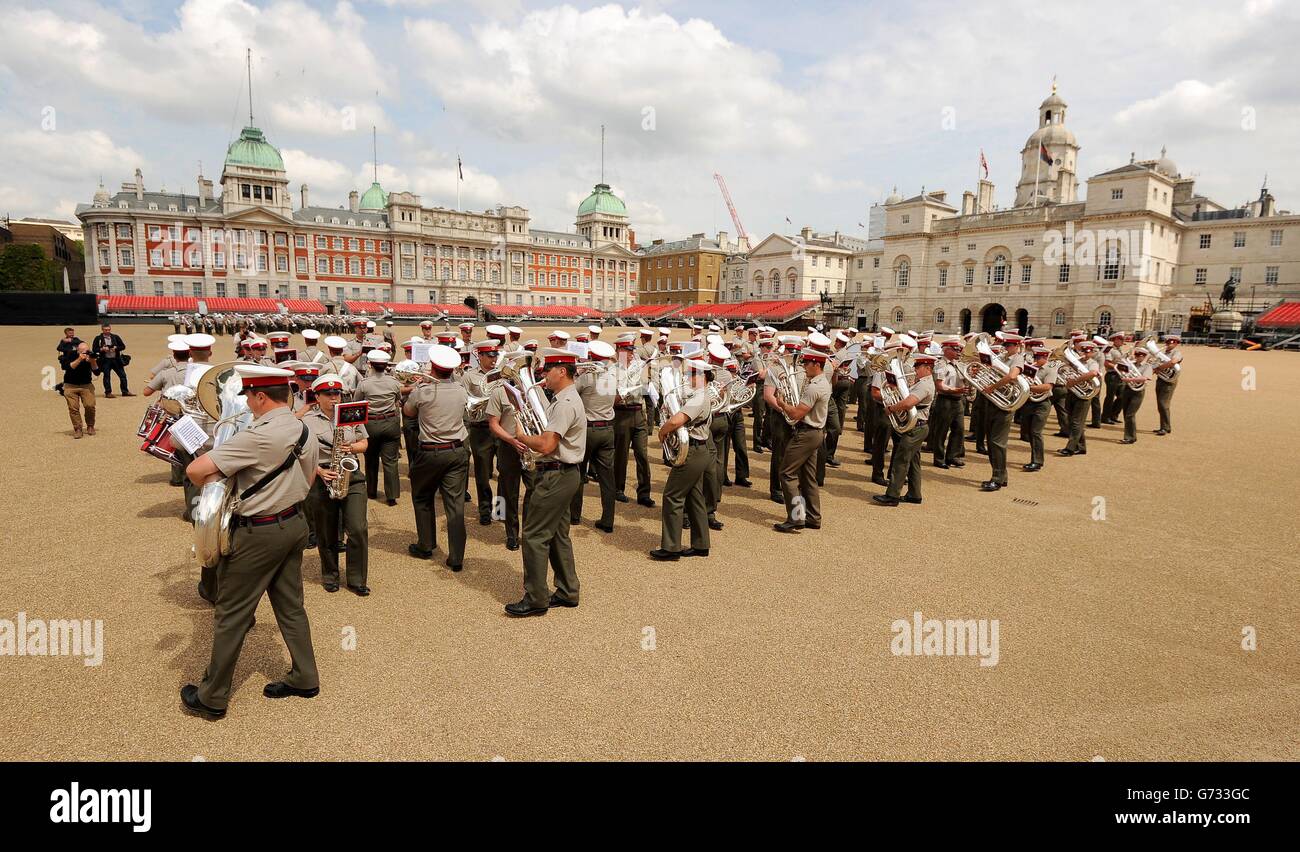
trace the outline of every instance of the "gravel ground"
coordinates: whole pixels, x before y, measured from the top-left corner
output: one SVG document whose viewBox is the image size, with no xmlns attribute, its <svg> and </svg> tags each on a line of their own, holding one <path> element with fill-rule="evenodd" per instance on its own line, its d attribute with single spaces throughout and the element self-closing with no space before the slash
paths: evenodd
<svg viewBox="0 0 1300 852">
<path fill-rule="evenodd" d="M 415 533 L 407 480 L 397 508 L 371 502 L 371 598 L 322 590 L 314 551 L 305 556 L 306 595 L 323 689 L 316 700 L 266 701 L 260 688 L 288 671 L 288 658 L 267 601 L 244 646 L 227 718 L 213 723 L 181 715 L 177 690 L 202 676 L 211 645 L 212 610 L 197 597 L 180 489 L 168 487 L 166 466 L 137 450 L 143 399 L 99 399 L 99 435 L 74 442 L 63 402 L 41 384 L 59 338 L 58 328 L 5 328 L 2 349 L 13 379 L 0 418 L 9 447 L 5 476 L 12 497 L 0 521 L 0 619 L 103 619 L 103 664 L 65 657 L 0 657 L 0 759 L 144 760 L 415 759 L 864 759 L 1243 760 L 1300 758 L 1297 559 L 1295 422 L 1300 411 L 1300 365 L 1295 354 L 1233 352 L 1190 347 L 1175 404 L 1175 435 L 1157 438 L 1154 392 L 1147 394 L 1138 445 L 1121 447 L 1119 426 L 1090 431 L 1087 458 L 1058 459 L 1062 439 L 1049 438 L 1046 470 L 1021 474 L 1029 449 L 1012 437 L 1010 488 L 991 495 L 976 490 L 989 467 L 971 448 L 965 470 L 925 469 L 925 506 L 874 507 L 858 432 L 845 433 L 841 468 L 828 472 L 821 531 L 783 537 L 769 528 L 783 510 L 766 499 L 767 455 L 752 456 L 754 490 L 727 489 L 709 559 L 660 564 L 645 556 L 659 541 L 659 511 L 621 503 L 612 537 L 590 527 L 597 488 L 589 484 L 587 522 L 572 532 L 583 586 L 582 607 L 517 622 L 500 610 L 521 595 L 521 558 L 503 549 L 503 527 L 470 524 L 466 568 L 460 575 L 405 555 Z M 890 624 L 919 610 L 928 618 L 999 620 L 998 664 L 982 667 L 976 658 L 894 656 Z M 124 326 L 134 391 L 162 353 L 169 326 Z M 1246 626 L 1257 634 L 1257 650 L 1241 649 Z M 1247 367 L 1256 370 L 1257 391 L 1241 388 Z M 656 500 L 666 472 L 654 464 Z M 1098 497 L 1105 500 L 1105 520 L 1094 520 Z"/>
</svg>

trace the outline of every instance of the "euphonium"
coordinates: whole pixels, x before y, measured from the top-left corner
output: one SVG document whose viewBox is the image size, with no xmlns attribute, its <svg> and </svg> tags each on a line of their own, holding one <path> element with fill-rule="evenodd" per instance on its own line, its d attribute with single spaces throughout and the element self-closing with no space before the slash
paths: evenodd
<svg viewBox="0 0 1300 852">
<path fill-rule="evenodd" d="M 1022 373 L 1029 382 L 1030 386 L 1041 383 L 1036 380 L 1039 369 L 1037 365 L 1030 363 L 1026 363 L 1022 368 Z M 1028 402 L 1037 403 L 1041 402 L 1051 396 L 1051 388 L 1039 394 L 1035 394 L 1031 392 L 1028 398 Z"/>
<path fill-rule="evenodd" d="M 984 392 L 1011 372 L 1006 363 L 996 356 L 984 335 L 970 338 L 955 366 L 966 382 L 984 395 L 990 403 L 1007 412 L 1014 412 L 1027 401 L 1029 394 L 1029 383 L 1023 376 L 1018 376 L 1016 380 L 991 392 Z"/>
<path fill-rule="evenodd" d="M 203 486 L 198 501 L 192 512 L 194 527 L 193 552 L 203 567 L 216 567 L 221 557 L 230 553 L 230 528 L 237 499 L 230 479 L 223 477 Z M 211 367 L 199 381 L 195 391 L 196 398 L 209 418 L 217 424 L 212 438 L 215 449 L 239 431 L 251 424 L 253 418 L 241 393 L 242 384 L 233 361 Z"/>
<path fill-rule="evenodd" d="M 433 377 L 423 371 L 420 364 L 413 360 L 407 359 L 394 364 L 391 373 L 398 381 L 405 385 L 410 385 L 430 381 Z"/>
<path fill-rule="evenodd" d="M 660 428 L 680 410 L 682 403 L 680 384 L 681 377 L 672 366 L 664 366 L 659 371 L 659 385 L 662 392 L 662 398 L 657 417 L 657 427 Z M 684 425 L 673 432 L 662 442 L 661 447 L 665 463 L 672 467 L 676 467 L 685 463 L 689 449 L 689 433 Z"/>
<path fill-rule="evenodd" d="M 886 407 L 896 404 L 906 399 L 910 394 L 900 350 L 890 349 L 869 357 L 874 371 L 886 373 L 886 380 L 880 385 L 881 403 Z M 915 428 L 918 418 L 918 413 L 915 406 L 903 412 L 886 412 L 892 428 L 899 434 L 904 434 Z"/>
<path fill-rule="evenodd" d="M 1181 365 L 1175 362 L 1170 370 L 1169 365 L 1172 360 L 1158 345 L 1154 338 L 1148 338 L 1143 345 L 1153 360 L 1155 374 L 1159 380 L 1168 382 L 1173 380 L 1181 370 Z"/>
<path fill-rule="evenodd" d="M 548 424 L 544 391 L 535 381 L 533 367 L 533 353 L 526 350 L 518 350 L 507 355 L 499 367 L 502 379 L 510 382 L 518 389 L 523 399 L 522 405 L 516 406 L 516 413 L 520 427 L 526 436 L 537 437 L 544 433 Z M 522 455 L 521 464 L 524 470 L 533 470 L 540 455 L 530 450 Z M 522 370 L 518 364 L 519 360 L 523 362 Z"/>
<path fill-rule="evenodd" d="M 1058 377 L 1065 382 L 1071 393 L 1083 400 L 1090 400 L 1100 392 L 1102 385 L 1101 377 L 1094 377 L 1087 381 L 1077 383 L 1072 386 L 1068 385 L 1069 381 L 1090 372 L 1090 368 L 1083 363 L 1077 352 L 1075 352 L 1068 342 L 1064 342 L 1052 355 L 1050 359 L 1059 363 Z"/>
<path fill-rule="evenodd" d="M 792 406 L 797 408 L 800 404 L 800 390 L 798 382 L 793 372 L 797 355 L 791 357 L 789 363 L 778 354 L 774 354 L 769 364 L 769 371 L 776 367 L 780 368 L 773 375 L 773 380 L 777 397 Z M 783 413 L 783 417 L 789 425 L 793 425 L 800 422 Z"/>
</svg>

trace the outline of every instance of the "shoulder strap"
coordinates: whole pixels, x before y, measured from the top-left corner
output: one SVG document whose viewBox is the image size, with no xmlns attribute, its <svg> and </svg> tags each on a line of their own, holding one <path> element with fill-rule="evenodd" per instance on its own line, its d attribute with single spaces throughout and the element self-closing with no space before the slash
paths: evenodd
<svg viewBox="0 0 1300 852">
<path fill-rule="evenodd" d="M 291 466 L 300 456 L 309 434 L 307 424 L 301 424 L 301 433 L 299 439 L 281 464 L 253 485 L 240 494 L 240 501 L 246 500 L 261 490 Z"/>
</svg>

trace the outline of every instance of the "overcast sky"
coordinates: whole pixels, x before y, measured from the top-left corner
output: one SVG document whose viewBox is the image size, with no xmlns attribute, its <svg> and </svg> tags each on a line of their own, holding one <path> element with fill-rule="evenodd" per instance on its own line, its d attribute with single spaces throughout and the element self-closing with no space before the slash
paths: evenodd
<svg viewBox="0 0 1300 852">
<path fill-rule="evenodd" d="M 1052 3 L 1036 0 L 880 2 L 658 2 L 639 5 L 449 0 L 191 0 L 187 2 L 47 0 L 39 4 L 0 1 L 0 214 L 70 217 L 77 202 L 90 202 L 101 174 L 111 192 L 141 167 L 147 188 L 194 191 L 200 160 L 206 176 L 217 181 L 226 146 L 248 119 L 244 48 L 252 48 L 254 121 L 284 154 L 291 188 L 308 182 L 313 204 L 337 206 L 372 180 L 371 124 L 378 126 L 378 173 L 385 190 L 414 190 L 426 205 L 454 205 L 456 154 L 464 161 L 463 208 L 517 203 L 530 209 L 535 227 L 571 230 L 576 206 L 599 178 L 599 125 L 607 125 L 606 179 L 627 202 L 640 240 L 734 229 L 712 174 L 723 173 L 746 229 L 755 237 L 803 226 L 863 234 L 869 206 L 891 192 L 945 189 L 953 200 L 977 181 L 980 148 L 988 159 L 998 204 L 1010 206 L 1019 174 L 1019 154 L 1055 75 L 1078 141 L 1082 177 L 1167 150 L 1183 174 L 1197 176 L 1199 190 L 1229 206 L 1255 197 L 1265 176 L 1283 208 L 1300 209 L 1300 80 L 1293 57 L 1300 40 L 1300 3 L 1280 0 Z"/>
</svg>

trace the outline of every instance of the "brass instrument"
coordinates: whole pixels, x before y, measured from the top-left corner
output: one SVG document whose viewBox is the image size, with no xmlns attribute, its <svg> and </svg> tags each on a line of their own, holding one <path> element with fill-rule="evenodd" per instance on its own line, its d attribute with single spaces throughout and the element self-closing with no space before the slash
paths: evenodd
<svg viewBox="0 0 1300 852">
<path fill-rule="evenodd" d="M 757 371 L 747 370 L 741 372 L 730 380 L 726 385 L 727 402 L 725 412 L 730 413 L 749 404 L 757 394 Z"/>
<path fill-rule="evenodd" d="M 499 371 L 503 381 L 508 381 L 518 389 L 523 399 L 522 407 L 516 403 L 516 413 L 520 427 L 527 436 L 536 437 L 544 433 L 548 425 L 545 396 L 542 387 L 536 383 L 533 363 L 534 353 L 521 349 L 510 353 L 502 360 Z M 522 455 L 521 464 L 524 470 L 533 471 L 541 455 L 531 450 Z M 522 369 L 518 365 L 523 362 Z"/>
<path fill-rule="evenodd" d="M 880 386 L 881 402 L 886 408 L 905 400 L 910 394 L 902 359 L 904 351 L 896 348 L 883 351 L 870 357 L 873 370 L 886 373 L 886 379 Z M 905 434 L 915 427 L 919 416 L 916 407 L 914 406 L 903 413 L 886 411 L 891 427 L 899 434 Z"/>
<path fill-rule="evenodd" d="M 1042 383 L 1036 380 L 1039 369 L 1037 365 L 1030 363 L 1026 363 L 1022 368 L 1022 375 L 1024 375 L 1032 388 L 1033 385 Z M 1050 397 L 1052 392 L 1050 388 L 1047 391 L 1036 394 L 1031 391 L 1027 401 L 1033 403 L 1039 403 Z"/>
<path fill-rule="evenodd" d="M 662 392 L 661 404 L 658 409 L 656 426 L 661 429 L 666 422 L 679 412 L 684 401 L 681 396 L 681 377 L 673 366 L 664 366 L 659 371 L 659 386 Z M 689 449 L 689 433 L 684 425 L 673 431 L 660 443 L 665 463 L 671 467 L 678 467 L 685 463 Z"/>
<path fill-rule="evenodd" d="M 1069 381 L 1077 378 L 1091 371 L 1089 367 L 1084 364 L 1069 342 L 1065 342 L 1050 356 L 1050 360 L 1059 363 L 1058 377 L 1068 387 L 1069 391 L 1079 398 L 1085 400 L 1090 400 L 1098 394 L 1103 386 L 1100 377 L 1095 376 L 1086 381 L 1069 385 Z"/>
<path fill-rule="evenodd" d="M 793 371 L 798 359 L 798 355 L 792 356 L 788 363 L 779 353 L 773 353 L 768 367 L 769 371 L 778 366 L 780 370 L 774 374 L 775 393 L 777 397 L 792 406 L 797 408 L 800 403 L 800 388 Z M 783 412 L 782 416 L 788 424 L 793 425 L 799 422 Z"/>
<path fill-rule="evenodd" d="M 730 382 L 724 382 L 715 377 L 713 381 L 707 383 L 706 388 L 710 401 L 711 417 L 728 411 L 728 390 Z"/>
<path fill-rule="evenodd" d="M 1181 364 L 1175 362 L 1170 370 L 1171 358 L 1160 348 L 1154 338 L 1149 338 L 1141 345 L 1147 350 L 1151 357 L 1154 365 L 1154 372 L 1158 379 L 1166 382 L 1173 381 L 1181 371 Z"/>
<path fill-rule="evenodd" d="M 987 390 L 1010 373 L 1011 368 L 993 352 L 986 335 L 980 335 L 971 338 L 966 344 L 961 355 L 954 365 L 968 385 L 983 393 L 990 403 L 1004 411 L 1013 412 L 1023 405 L 1029 396 L 1029 385 L 1024 376 L 1018 376 L 1016 380 L 993 391 Z"/>
<path fill-rule="evenodd" d="M 203 486 L 192 514 L 194 526 L 193 554 L 204 567 L 215 567 L 221 558 L 230 552 L 230 527 L 238 499 L 230 479 L 223 477 Z M 233 361 L 213 366 L 205 372 L 195 388 L 195 397 L 205 413 L 217 425 L 213 434 L 213 447 L 217 447 L 250 424 L 253 418 L 241 393 L 242 384 Z"/>
<path fill-rule="evenodd" d="M 413 385 L 432 381 L 433 377 L 423 371 L 420 364 L 413 360 L 407 359 L 394 364 L 390 373 L 404 385 Z"/>
<path fill-rule="evenodd" d="M 352 474 L 361 468 L 359 462 L 355 454 L 343 452 L 345 426 L 339 426 L 334 429 L 332 451 L 328 468 L 338 474 L 334 480 L 326 483 L 326 489 L 329 497 L 335 500 L 341 500 L 347 496 Z"/>
</svg>

